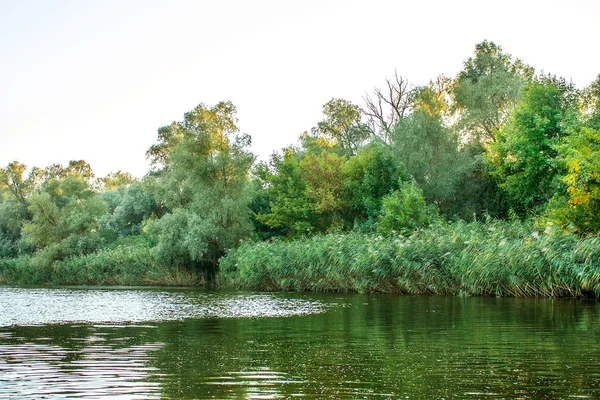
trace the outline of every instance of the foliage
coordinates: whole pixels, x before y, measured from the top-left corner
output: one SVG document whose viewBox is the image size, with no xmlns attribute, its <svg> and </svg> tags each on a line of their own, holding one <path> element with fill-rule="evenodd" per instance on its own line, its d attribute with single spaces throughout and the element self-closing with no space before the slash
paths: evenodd
<svg viewBox="0 0 600 400">
<path fill-rule="evenodd" d="M 363 231 L 368 231 L 373 229 L 376 221 L 381 212 L 383 197 L 391 193 L 398 188 L 398 181 L 408 181 L 410 176 L 402 164 L 396 162 L 388 146 L 376 142 L 368 145 L 360 150 L 356 156 L 349 159 L 344 166 L 344 182 L 348 205 L 349 218 L 357 228 Z"/>
<path fill-rule="evenodd" d="M 573 228 L 582 233 L 600 232 L 600 131 L 589 128 L 582 128 L 565 139 L 559 148 L 563 158 L 566 172 L 561 178 L 562 182 L 566 187 L 566 196 L 557 195 L 553 198 L 548 211 L 549 216 L 551 220 L 565 228 Z"/>
<path fill-rule="evenodd" d="M 104 190 L 116 190 L 122 187 L 125 187 L 135 182 L 135 178 L 129 173 L 120 170 L 115 173 L 110 173 L 105 177 L 98 179 L 99 183 Z"/>
<path fill-rule="evenodd" d="M 0 199 L 0 258 L 5 257 L 16 257 L 19 252 L 19 242 L 21 238 L 21 231 L 23 223 L 28 219 L 28 211 L 26 206 L 14 198 L 10 197 L 4 200 Z"/>
<path fill-rule="evenodd" d="M 246 243 L 222 259 L 219 280 L 223 286 L 257 290 L 296 290 L 471 295 L 516 296 L 585 296 L 600 297 L 600 239 L 594 236 L 581 239 L 569 233 L 552 228 L 540 231 L 530 224 L 515 222 L 489 221 L 469 223 L 437 223 L 428 228 L 415 231 L 410 236 L 392 235 L 386 237 L 353 233 L 343 234 L 318 235 L 290 242 L 280 241 L 257 243 Z"/>
<path fill-rule="evenodd" d="M 103 215 L 100 221 L 100 226 L 113 230 L 120 236 L 137 235 L 141 233 L 142 225 L 142 221 L 148 218 L 157 211 L 157 206 L 153 194 L 143 189 L 139 183 L 132 183 L 124 190 L 122 196 L 120 191 L 114 190 L 104 192 L 101 197 L 107 209 L 107 213 Z"/>
<path fill-rule="evenodd" d="M 305 234 L 313 230 L 313 225 L 310 200 L 306 192 L 306 184 L 300 168 L 301 153 L 293 148 L 284 149 L 282 156 L 275 153 L 271 159 L 269 170 L 265 171 L 263 175 L 264 183 L 267 187 L 267 192 L 269 203 L 269 212 L 256 214 L 256 219 L 261 223 L 281 232 L 285 235 L 294 236 Z"/>
<path fill-rule="evenodd" d="M 250 234 L 251 228 L 249 205 L 251 192 L 248 173 L 254 157 L 247 149 L 251 139 L 246 135 L 236 135 L 236 109 L 230 102 L 222 102 L 211 108 L 201 104 L 191 111 L 185 114 L 182 122 L 173 123 L 170 127 L 159 130 L 159 144 L 152 146 L 148 152 L 155 162 L 163 162 L 163 168 L 156 176 L 157 183 L 154 187 L 160 189 L 154 194 L 169 212 L 151 225 L 151 229 L 158 237 L 157 257 L 162 262 L 185 266 L 210 275 L 216 270 L 218 258 L 228 249 Z M 172 132 L 165 136 L 161 132 L 168 132 Z"/>
<path fill-rule="evenodd" d="M 411 115 L 405 118 L 397 125 L 392 137 L 392 147 L 394 155 L 397 161 L 405 166 L 407 170 L 423 190 L 424 196 L 428 203 L 433 203 L 445 211 L 453 201 L 453 197 L 456 191 L 456 186 L 465 172 L 467 163 L 459 149 L 458 136 L 443 123 L 443 113 L 444 107 L 431 88 L 424 88 L 417 98 L 419 104 Z"/>
<path fill-rule="evenodd" d="M 23 227 L 23 233 L 30 244 L 39 249 L 46 247 L 59 242 L 74 234 L 82 235 L 96 231 L 99 227 L 98 220 L 104 213 L 105 209 L 102 201 L 90 190 L 88 185 L 79 177 L 67 176 L 53 183 L 49 192 L 36 193 L 30 197 L 28 210 L 32 216 L 31 221 L 26 222 Z"/>
<path fill-rule="evenodd" d="M 300 162 L 300 168 L 301 174 L 306 185 L 306 195 L 310 203 L 311 211 L 314 217 L 314 221 L 313 226 L 320 232 L 334 231 L 343 229 L 344 225 L 344 215 L 347 205 L 344 193 L 344 166 L 346 158 L 337 156 L 335 153 L 324 151 L 317 155 L 313 154 L 306 155 Z"/>
<path fill-rule="evenodd" d="M 459 127 L 466 130 L 467 135 L 474 139 L 486 142 L 496 140 L 496 133 L 505 122 L 512 109 L 519 100 L 522 86 L 533 74 L 533 69 L 519 60 L 513 61 L 511 56 L 503 52 L 501 47 L 492 42 L 485 41 L 476 45 L 475 56 L 470 58 L 464 63 L 464 67 L 457 77 L 454 90 L 455 107 L 460 114 L 460 120 Z"/>
<path fill-rule="evenodd" d="M 383 198 L 382 203 L 382 211 L 377 222 L 377 230 L 383 234 L 388 234 L 394 232 L 405 234 L 409 233 L 418 228 L 428 225 L 432 220 L 433 213 L 427 206 L 423 197 L 422 189 L 413 181 L 411 182 L 400 182 L 398 189 Z"/>
<path fill-rule="evenodd" d="M 311 131 L 312 135 L 304 137 L 305 143 L 305 147 L 310 147 L 309 143 L 312 139 L 318 144 L 328 147 L 336 147 L 340 149 L 343 154 L 355 154 L 356 152 L 371 134 L 371 131 L 367 125 L 361 122 L 361 112 L 359 107 L 346 100 L 333 98 L 323 106 L 323 114 L 326 118 L 318 123 L 316 127 Z"/>
<path fill-rule="evenodd" d="M 114 248 L 105 249 L 89 255 L 67 258 L 63 260 L 50 263 L 39 262 L 29 257 L 24 257 L 9 259 L 0 259 L 0 282 L 11 284 L 43 284 L 66 285 L 176 285 L 192 285 L 203 284 L 199 277 L 171 266 L 160 265 L 156 261 L 156 250 L 142 243 L 138 243 L 134 246 L 118 246 Z M 55 255 L 48 258 L 55 259 Z"/>
<path fill-rule="evenodd" d="M 26 175 L 27 165 L 14 161 L 6 165 L 8 166 L 0 170 L 0 188 L 4 187 L 18 201 L 23 204 L 26 204 L 29 197 L 39 185 L 44 173 L 38 168 L 33 168 L 27 176 Z"/>
<path fill-rule="evenodd" d="M 524 215 L 530 210 L 542 209 L 554 194 L 560 190 L 558 147 L 561 140 L 570 134 L 572 130 L 574 107 L 576 92 L 572 85 L 553 77 L 542 77 L 527 86 L 523 91 L 523 98 L 511 116 L 510 120 L 498 133 L 498 140 L 490 146 L 488 160 L 494 169 L 494 173 L 500 178 L 503 187 L 512 199 L 513 208 L 519 215 Z"/>
</svg>

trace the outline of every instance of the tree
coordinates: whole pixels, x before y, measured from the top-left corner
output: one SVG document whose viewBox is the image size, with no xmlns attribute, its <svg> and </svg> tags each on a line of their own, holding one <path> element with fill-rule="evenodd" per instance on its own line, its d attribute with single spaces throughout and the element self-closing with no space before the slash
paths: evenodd
<svg viewBox="0 0 600 400">
<path fill-rule="evenodd" d="M 542 209 L 560 188 L 558 151 L 556 146 L 574 130 L 577 123 L 577 91 L 570 83 L 552 76 L 541 76 L 524 88 L 521 102 L 516 107 L 506 125 L 498 131 L 496 142 L 491 144 L 487 159 L 494 169 L 494 173 L 501 180 L 501 185 L 511 198 L 514 211 L 523 216 L 530 212 Z"/>
<path fill-rule="evenodd" d="M 585 124 L 593 129 L 600 130 L 600 75 L 598 75 L 596 79 L 587 87 L 582 91 L 582 107 L 585 120 Z"/>
<path fill-rule="evenodd" d="M 18 256 L 19 250 L 19 243 L 21 236 L 21 231 L 23 223 L 27 220 L 28 216 L 27 206 L 18 201 L 13 197 L 2 198 L 0 195 L 0 258 L 10 257 L 14 257 Z"/>
<path fill-rule="evenodd" d="M 133 183 L 124 190 L 123 195 L 117 190 L 105 191 L 101 196 L 107 209 L 107 213 L 100 219 L 100 225 L 106 228 L 111 229 L 120 236 L 136 235 L 141 233 L 142 229 L 142 222 L 156 212 L 157 208 L 154 196 L 151 192 L 145 191 L 139 183 Z"/>
<path fill-rule="evenodd" d="M 384 143 L 388 143 L 395 127 L 404 117 L 410 113 L 414 90 L 406 78 L 398 75 L 397 71 L 394 71 L 394 77 L 390 79 L 386 79 L 386 86 L 384 89 L 378 88 L 373 89 L 373 97 L 369 94 L 363 95 L 364 107 L 360 110 L 367 116 L 372 132 L 376 134 L 382 139 Z"/>
<path fill-rule="evenodd" d="M 357 155 L 349 159 L 344 166 L 344 188 L 347 199 L 350 222 L 359 229 L 367 231 L 374 229 L 376 221 L 381 212 L 383 197 L 392 193 L 398 186 L 399 180 L 404 181 L 409 180 L 410 176 L 403 165 L 395 161 L 388 146 L 376 142 L 360 149 Z"/>
<path fill-rule="evenodd" d="M 137 180 L 129 173 L 120 170 L 114 173 L 110 173 L 105 177 L 98 179 L 99 183 L 97 184 L 105 190 L 115 190 L 124 187 L 128 186 Z"/>
<path fill-rule="evenodd" d="M 556 194 L 548 207 L 549 219 L 564 228 L 573 228 L 582 233 L 600 232 L 600 130 L 584 127 L 567 137 L 558 147 L 565 172 L 561 177 L 561 181 L 566 187 L 565 192 Z"/>
<path fill-rule="evenodd" d="M 476 45 L 474 57 L 470 57 L 464 64 L 464 68 L 457 76 L 454 89 L 455 107 L 460 115 L 459 128 L 465 130 L 468 137 L 485 142 L 495 141 L 497 132 L 506 121 L 512 109 L 518 102 L 522 87 L 533 74 L 533 69 L 519 60 L 513 61 L 511 55 L 504 53 L 501 47 L 492 42 L 485 41 Z"/>
<path fill-rule="evenodd" d="M 332 152 L 323 151 L 319 154 L 308 154 L 300 161 L 300 172 L 306 185 L 306 195 L 309 200 L 315 226 L 317 230 L 322 232 L 339 231 L 343 229 L 345 224 L 345 212 L 347 208 L 347 203 L 344 194 L 344 165 L 346 161 L 346 157 L 341 157 Z"/>
<path fill-rule="evenodd" d="M 256 214 L 257 221 L 287 236 L 297 236 L 308 233 L 314 230 L 314 218 L 312 211 L 311 201 L 307 193 L 307 185 L 301 170 L 300 163 L 303 155 L 298 149 L 288 148 L 283 150 L 283 155 L 275 154 L 271 157 L 269 169 L 262 173 L 264 185 L 267 190 L 269 205 L 268 212 Z"/>
<path fill-rule="evenodd" d="M 23 234 L 29 243 L 39 250 L 54 244 L 58 244 L 72 235 L 81 236 L 96 232 L 99 227 L 98 220 L 105 212 L 104 202 L 93 192 L 83 176 L 67 175 L 58 180 L 52 180 L 51 185 L 46 186 L 46 190 L 34 194 L 30 197 L 28 209 L 31 215 L 31 221 L 26 222 L 23 226 Z"/>
<path fill-rule="evenodd" d="M 248 173 L 255 157 L 247 150 L 251 139 L 248 135 L 238 135 L 236 109 L 231 102 L 222 102 L 212 107 L 201 104 L 184 115 L 184 121 L 174 123 L 168 128 L 159 128 L 159 143 L 151 147 L 147 153 L 157 168 L 161 162 L 163 167 L 155 176 L 156 183 L 152 187 L 160 189 L 154 194 L 166 207 L 168 212 L 150 228 L 158 237 L 158 255 L 162 262 L 184 265 L 203 272 L 209 277 L 216 271 L 218 259 L 229 249 L 237 246 L 240 240 L 248 236 L 251 230 L 249 205 L 251 197 Z M 178 133 L 165 135 L 166 131 Z"/>
<path fill-rule="evenodd" d="M 361 122 L 361 113 L 359 107 L 346 100 L 333 98 L 323 106 L 323 114 L 326 118 L 318 123 L 316 127 L 312 129 L 310 136 L 304 135 L 305 148 L 311 147 L 307 143 L 312 139 L 323 148 L 339 148 L 342 154 L 351 155 L 355 154 L 356 152 L 370 136 L 371 132 L 367 126 Z"/>
<path fill-rule="evenodd" d="M 448 209 L 453 202 L 457 184 L 465 173 L 466 163 L 459 150 L 458 136 L 455 131 L 445 125 L 443 118 L 448 106 L 444 101 L 444 95 L 436 90 L 436 86 L 431 85 L 420 89 L 414 99 L 414 110 L 410 116 L 406 117 L 398 123 L 392 136 L 392 150 L 397 161 L 403 164 L 421 188 L 427 202 L 434 203 L 443 210 Z"/>
<path fill-rule="evenodd" d="M 43 181 L 44 175 L 43 171 L 34 167 L 26 176 L 27 166 L 17 161 L 13 161 L 6 167 L 0 170 L 0 187 L 3 186 L 14 196 L 14 198 L 23 204 L 27 204 L 27 199 Z"/>
</svg>

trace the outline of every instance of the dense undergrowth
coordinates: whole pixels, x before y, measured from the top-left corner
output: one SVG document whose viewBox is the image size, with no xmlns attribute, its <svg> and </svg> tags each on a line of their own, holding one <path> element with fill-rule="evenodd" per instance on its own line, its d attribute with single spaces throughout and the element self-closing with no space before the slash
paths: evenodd
<svg viewBox="0 0 600 400">
<path fill-rule="evenodd" d="M 549 228 L 541 231 L 528 224 L 495 221 L 484 223 L 438 223 L 407 236 L 395 235 L 381 236 L 352 233 L 321 235 L 292 241 L 248 242 L 222 259 L 219 280 L 221 285 L 248 289 L 274 291 L 282 290 L 337 291 L 425 294 L 519 296 L 577 296 L 600 297 L 600 237 L 581 238 L 557 229 Z"/>
<path fill-rule="evenodd" d="M 119 246 L 109 249 L 104 249 L 89 255 L 69 257 L 63 260 L 52 262 L 45 262 L 37 257 L 23 257 L 12 259 L 0 259 L 0 283 L 15 284 L 81 285 L 117 285 L 140 286 L 144 285 L 187 286 L 202 284 L 203 280 L 197 275 L 183 269 L 164 266 L 157 262 L 154 248 L 147 246 Z"/>
</svg>

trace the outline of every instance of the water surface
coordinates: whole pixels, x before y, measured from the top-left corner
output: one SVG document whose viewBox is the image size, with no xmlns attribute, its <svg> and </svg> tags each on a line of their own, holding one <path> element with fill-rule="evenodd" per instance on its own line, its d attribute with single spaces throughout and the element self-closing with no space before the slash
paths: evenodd
<svg viewBox="0 0 600 400">
<path fill-rule="evenodd" d="M 444 399 L 467 398 L 600 398 L 600 308 L 596 302 L 577 300 L 466 298 L 431 296 L 308 294 L 264 294 L 155 289 L 29 289 L 0 287 L 0 398 L 173 398 L 381 398 Z"/>
</svg>

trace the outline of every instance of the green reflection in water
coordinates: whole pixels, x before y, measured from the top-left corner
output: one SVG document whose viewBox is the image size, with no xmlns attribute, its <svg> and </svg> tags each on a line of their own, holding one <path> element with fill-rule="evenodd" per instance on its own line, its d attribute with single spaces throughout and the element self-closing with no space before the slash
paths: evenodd
<svg viewBox="0 0 600 400">
<path fill-rule="evenodd" d="M 143 397 L 186 398 L 288 398 L 294 396 L 314 398 L 488 398 L 567 398 L 571 396 L 600 398 L 600 306 L 595 302 L 578 300 L 467 298 L 426 296 L 277 294 L 281 298 L 317 301 L 331 305 L 325 313 L 275 318 L 210 318 L 148 323 L 143 325 L 47 325 L 35 327 L 0 328 L 0 397 L 14 389 L 14 382 L 2 381 L 8 371 L 33 359 L 30 352 L 18 357 L 18 348 L 52 354 L 45 346 L 53 347 L 54 358 L 29 369 L 45 368 L 55 375 L 54 391 L 74 395 L 134 393 Z M 70 378 L 78 382 L 79 390 L 65 391 Z M 21 381 L 29 379 L 22 374 Z"/>
</svg>

